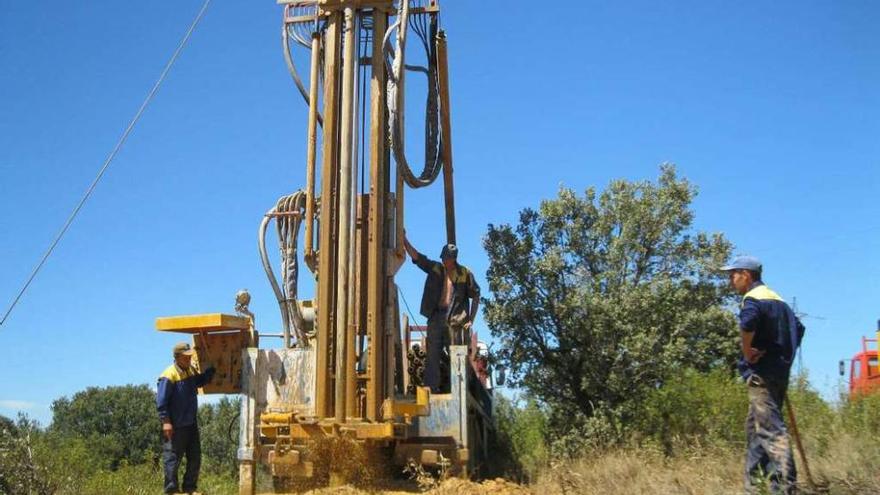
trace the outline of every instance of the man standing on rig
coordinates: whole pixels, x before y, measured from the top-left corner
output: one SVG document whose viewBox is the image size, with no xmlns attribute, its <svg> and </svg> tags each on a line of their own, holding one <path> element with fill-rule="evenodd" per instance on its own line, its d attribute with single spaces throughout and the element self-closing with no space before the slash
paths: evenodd
<svg viewBox="0 0 880 495">
<path fill-rule="evenodd" d="M 197 420 L 198 407 L 197 390 L 212 380 L 215 372 L 214 367 L 209 367 L 202 373 L 193 367 L 191 362 L 194 351 L 188 343 L 177 343 L 173 349 L 174 363 L 169 366 L 158 379 L 157 390 L 157 407 L 163 430 L 163 438 L 164 490 L 166 494 L 178 493 L 178 469 L 185 454 L 187 460 L 187 464 L 183 479 L 183 492 L 196 494 L 201 459 L 200 438 Z"/>
<path fill-rule="evenodd" d="M 427 274 L 419 312 L 428 319 L 427 340 L 427 358 L 425 368 L 424 383 L 435 393 L 441 393 L 440 361 L 443 350 L 448 348 L 450 344 L 459 345 L 469 345 L 471 328 L 479 306 L 480 289 L 472 273 L 468 268 L 457 263 L 458 248 L 453 244 L 446 244 L 442 249 L 440 256 L 441 262 L 431 260 L 416 250 L 404 235 L 404 247 L 414 263 Z"/>
<path fill-rule="evenodd" d="M 782 413 L 793 359 L 803 337 L 805 328 L 788 305 L 762 282 L 762 263 L 752 256 L 742 256 L 733 260 L 731 264 L 721 269 L 728 273 L 731 286 L 743 297 L 738 318 L 741 335 L 742 356 L 737 366 L 748 387 L 749 410 L 746 422 L 747 447 L 745 473 L 745 488 L 748 493 L 753 493 L 759 476 L 769 476 L 772 493 L 795 494 L 797 477 L 791 444 Z"/>
</svg>

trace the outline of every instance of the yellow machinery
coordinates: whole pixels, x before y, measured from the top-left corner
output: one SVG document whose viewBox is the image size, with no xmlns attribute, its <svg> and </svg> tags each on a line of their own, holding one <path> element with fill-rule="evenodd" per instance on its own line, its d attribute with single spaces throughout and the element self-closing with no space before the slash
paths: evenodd
<svg viewBox="0 0 880 495">
<path fill-rule="evenodd" d="M 449 393 L 431 395 L 428 389 L 412 385 L 407 358 L 413 351 L 402 346 L 402 330 L 409 343 L 410 325 L 402 329 L 395 275 L 404 261 L 403 232 L 404 188 L 429 186 L 443 172 L 447 241 L 455 243 L 450 117 L 445 33 L 439 29 L 439 4 L 434 0 L 277 0 L 283 9 L 282 44 L 291 75 L 309 107 L 305 189 L 282 198 L 265 215 L 260 228 L 261 257 L 282 314 L 281 348 L 261 349 L 258 341 L 271 335 L 257 332 L 246 291 L 236 295 L 236 315 L 215 314 L 158 318 L 157 330 L 192 333 L 199 362 L 214 364 L 219 373 L 204 393 L 241 393 L 240 494 L 253 494 L 255 466 L 267 464 L 277 485 L 284 486 L 290 479 L 316 476 L 315 443 L 334 438 L 354 442 L 385 464 L 401 465 L 410 459 L 425 464 L 446 464 L 464 476 L 484 460 L 491 426 L 491 396 L 475 373 L 467 345 L 449 348 Z M 428 90 L 425 130 L 426 146 L 424 171 L 417 175 L 410 170 L 405 149 L 404 86 L 406 76 L 426 78 Z M 315 300 L 297 300 L 299 256 L 315 279 Z M 270 222 L 275 222 L 280 247 L 280 282 L 271 265 L 264 240 Z M 416 66 L 405 61 L 408 36 L 425 51 L 426 66 Z M 309 79 L 303 84 L 294 59 L 296 49 L 310 53 Z M 303 250 L 299 252 L 298 241 L 303 223 Z"/>
</svg>

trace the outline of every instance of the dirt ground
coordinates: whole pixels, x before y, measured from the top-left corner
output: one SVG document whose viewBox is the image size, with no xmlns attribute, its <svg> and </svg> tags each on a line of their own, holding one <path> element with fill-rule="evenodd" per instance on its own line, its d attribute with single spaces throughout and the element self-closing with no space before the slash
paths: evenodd
<svg viewBox="0 0 880 495">
<path fill-rule="evenodd" d="M 500 478 L 478 482 L 468 481 L 455 478 L 446 480 L 438 486 L 426 491 L 421 491 L 412 482 L 395 485 L 391 485 L 373 490 L 367 491 L 347 486 L 332 488 L 325 488 L 309 491 L 300 495 L 362 495 L 380 493 L 390 495 L 410 495 L 416 493 L 422 493 L 430 495 L 532 495 L 532 491 L 525 487 Z"/>
</svg>

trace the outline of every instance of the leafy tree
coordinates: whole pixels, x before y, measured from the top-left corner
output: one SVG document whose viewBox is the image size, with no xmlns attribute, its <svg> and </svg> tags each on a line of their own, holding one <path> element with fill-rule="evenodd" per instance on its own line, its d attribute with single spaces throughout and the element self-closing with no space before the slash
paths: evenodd
<svg viewBox="0 0 880 495">
<path fill-rule="evenodd" d="M 122 463 L 136 464 L 155 457 L 161 449 L 160 438 L 155 402 L 155 393 L 146 385 L 127 385 L 102 388 L 92 387 L 77 393 L 70 399 L 63 397 L 52 403 L 53 421 L 50 431 L 63 437 L 76 437 L 84 439 L 102 461 L 104 467 L 115 469 Z"/>
<path fill-rule="evenodd" d="M 663 165 L 657 182 L 615 180 L 600 194 L 590 187 L 582 197 L 563 187 L 556 198 L 542 202 L 539 209 L 522 209 L 518 225 L 490 225 L 484 244 L 491 262 L 487 275 L 492 296 L 484 301 L 487 325 L 502 345 L 499 359 L 510 367 L 513 386 L 520 386 L 551 409 L 550 428 L 563 432 L 586 424 L 595 430 L 600 423 L 613 438 L 636 412 L 635 405 L 673 373 L 685 367 L 703 371 L 732 363 L 737 353 L 736 327 L 729 306 L 733 297 L 722 274 L 716 270 L 731 254 L 731 245 L 723 235 L 692 232 L 693 214 L 690 207 L 697 191 L 687 180 L 678 178 L 672 165 Z"/>
<path fill-rule="evenodd" d="M 42 433 L 36 421 L 29 419 L 25 414 L 19 414 L 17 421 L 0 416 L 0 493 L 12 495 L 26 494 L 49 495 L 54 492 L 54 488 L 49 481 L 48 471 L 45 465 L 41 463 L 35 447 Z"/>
<path fill-rule="evenodd" d="M 203 469 L 218 474 L 226 474 L 234 478 L 238 473 L 237 453 L 239 434 L 239 422 L 240 398 L 230 399 L 224 396 L 217 404 L 205 404 L 199 407 L 199 417 L 200 433 L 203 456 Z"/>
</svg>

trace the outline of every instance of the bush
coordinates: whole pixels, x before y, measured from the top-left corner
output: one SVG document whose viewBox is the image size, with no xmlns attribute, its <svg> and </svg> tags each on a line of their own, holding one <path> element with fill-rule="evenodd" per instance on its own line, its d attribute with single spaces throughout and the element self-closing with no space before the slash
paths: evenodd
<svg viewBox="0 0 880 495">
<path fill-rule="evenodd" d="M 494 464 L 490 470 L 492 475 L 498 475 L 523 481 L 533 480 L 539 471 L 548 463 L 549 455 L 546 439 L 546 412 L 534 399 L 528 398 L 518 403 L 498 394 L 493 408 L 496 424 L 496 432 L 495 443 L 492 447 L 492 460 Z"/>
<path fill-rule="evenodd" d="M 646 439 L 661 446 L 667 455 L 672 455 L 678 446 L 708 445 L 740 446 L 744 444 L 744 422 L 748 409 L 748 401 L 744 385 L 729 370 L 717 369 L 707 373 L 701 373 L 691 370 L 685 370 L 669 378 L 662 387 L 655 390 L 647 397 L 633 426 L 633 433 L 637 440 Z"/>
<path fill-rule="evenodd" d="M 202 471 L 230 477 L 234 479 L 238 474 L 237 447 L 238 449 L 240 398 L 231 399 L 224 397 L 216 404 L 204 404 L 199 409 L 199 421 L 203 458 Z"/>
</svg>

